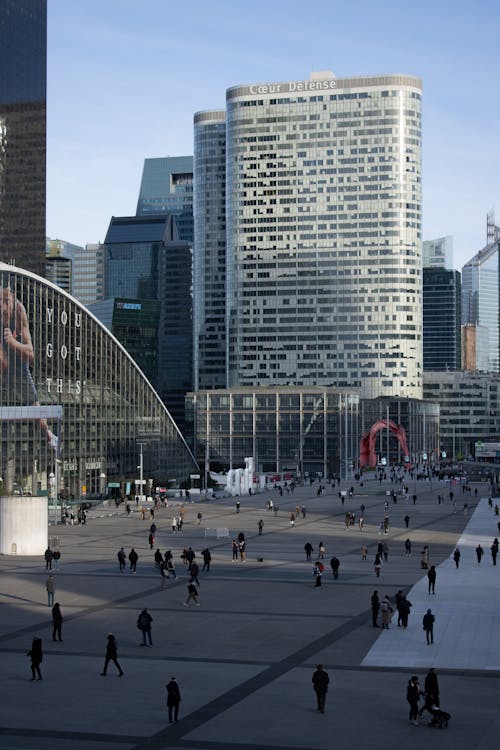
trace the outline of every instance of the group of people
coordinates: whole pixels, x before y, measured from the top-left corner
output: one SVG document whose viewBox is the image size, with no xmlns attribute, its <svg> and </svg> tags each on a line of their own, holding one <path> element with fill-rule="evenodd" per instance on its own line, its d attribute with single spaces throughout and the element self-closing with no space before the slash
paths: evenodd
<svg viewBox="0 0 500 750">
<path fill-rule="evenodd" d="M 389 629 L 391 624 L 394 611 L 391 598 L 387 594 L 380 600 L 378 590 L 375 590 L 371 597 L 372 626 L 376 628 Z M 402 590 L 398 590 L 395 596 L 395 605 L 398 615 L 397 626 L 406 629 L 408 626 L 408 621 L 412 604 Z M 434 627 L 435 617 L 430 608 L 428 608 L 422 619 L 422 626 L 426 636 L 426 640 L 429 645 L 433 644 Z"/>
</svg>

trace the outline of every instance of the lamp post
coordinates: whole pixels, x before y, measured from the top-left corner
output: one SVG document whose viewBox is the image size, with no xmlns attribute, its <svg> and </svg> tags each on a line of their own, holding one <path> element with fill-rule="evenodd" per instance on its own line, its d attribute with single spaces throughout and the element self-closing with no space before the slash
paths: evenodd
<svg viewBox="0 0 500 750">
<path fill-rule="evenodd" d="M 101 502 L 104 498 L 104 492 L 105 486 L 106 474 L 103 472 L 101 472 L 100 477 L 100 488 Z"/>
<path fill-rule="evenodd" d="M 138 442 L 140 449 L 140 462 L 138 467 L 139 471 L 140 495 L 140 503 L 143 503 L 144 500 L 143 495 L 143 485 L 144 481 L 143 474 L 143 450 L 144 442 Z"/>
<path fill-rule="evenodd" d="M 57 509 L 54 497 L 55 497 L 55 487 L 56 483 L 55 479 L 56 479 L 54 472 L 50 472 L 48 476 L 49 494 L 49 507 L 52 502 L 54 510 L 55 516 L 55 521 L 57 524 Z"/>
</svg>

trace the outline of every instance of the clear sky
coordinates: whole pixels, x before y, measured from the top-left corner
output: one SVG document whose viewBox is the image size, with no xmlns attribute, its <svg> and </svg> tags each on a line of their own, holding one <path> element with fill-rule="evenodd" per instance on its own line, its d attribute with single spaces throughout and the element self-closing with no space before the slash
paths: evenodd
<svg viewBox="0 0 500 750">
<path fill-rule="evenodd" d="M 309 78 L 310 71 L 331 70 L 339 77 L 397 73 L 421 76 L 423 83 L 423 239 L 431 239 L 450 234 L 454 237 L 454 266 L 459 268 L 486 243 L 486 212 L 496 207 L 496 223 L 500 225 L 500 111 L 498 31 L 500 26 L 500 4 L 495 0 L 420 0 L 416 3 L 364 0 L 348 3 L 344 0 L 250 0 L 48 0 L 48 154 L 47 235 L 81 245 L 104 240 L 111 216 L 135 214 L 144 158 L 193 154 L 193 112 L 225 107 L 225 89 L 233 85 Z"/>
</svg>

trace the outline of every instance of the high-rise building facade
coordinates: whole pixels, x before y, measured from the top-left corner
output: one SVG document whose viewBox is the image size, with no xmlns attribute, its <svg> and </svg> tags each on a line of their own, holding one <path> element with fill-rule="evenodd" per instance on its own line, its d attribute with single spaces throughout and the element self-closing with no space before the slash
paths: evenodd
<svg viewBox="0 0 500 750">
<path fill-rule="evenodd" d="M 461 287 L 460 272 L 438 267 L 424 267 L 423 272 L 423 362 L 424 370 L 444 371 L 461 369 Z"/>
<path fill-rule="evenodd" d="M 226 282 L 227 360 L 227 386 L 316 385 L 344 388 L 358 387 L 362 397 L 399 396 L 422 398 L 421 216 L 421 80 L 410 76 L 394 75 L 338 79 L 331 73 L 312 74 L 309 80 L 233 87 L 227 91 L 226 166 L 227 277 Z"/>
<path fill-rule="evenodd" d="M 0 261 L 13 264 L 43 276 L 45 272 L 46 159 L 46 97 L 47 13 L 46 0 L 2 0 L 0 7 Z"/>
<path fill-rule="evenodd" d="M 192 389 L 192 243 L 180 240 L 178 236 L 175 217 L 168 214 L 153 214 L 148 216 L 124 217 L 113 217 L 105 239 L 105 297 L 125 298 L 140 301 L 157 300 L 160 304 L 160 315 L 158 326 L 157 372 L 153 384 L 177 423 L 182 424 L 184 416 L 184 395 Z M 138 364 L 141 365 L 139 352 Z"/>
<path fill-rule="evenodd" d="M 499 254 L 500 238 L 487 245 L 480 251 L 467 263 L 462 267 L 462 321 L 464 325 L 472 325 L 479 326 L 487 332 L 487 336 L 476 339 L 476 359 L 485 365 L 488 372 L 497 372 L 499 367 Z M 483 341 L 483 351 L 480 350 Z"/>
<path fill-rule="evenodd" d="M 449 269 L 453 269 L 453 240 L 452 236 L 446 236 L 438 239 L 423 241 L 423 267 L 435 267 Z"/>
<path fill-rule="evenodd" d="M 225 189 L 226 169 L 226 111 L 211 111 L 194 114 L 194 219 L 195 251 L 193 255 L 193 282 L 194 390 L 224 388 L 226 384 L 226 233 L 225 210 L 226 193 Z"/>
<path fill-rule="evenodd" d="M 168 213 L 176 217 L 179 239 L 193 243 L 193 156 L 181 156 L 176 157 L 149 158 L 145 159 L 136 213 L 138 217 L 161 213 Z"/>
</svg>

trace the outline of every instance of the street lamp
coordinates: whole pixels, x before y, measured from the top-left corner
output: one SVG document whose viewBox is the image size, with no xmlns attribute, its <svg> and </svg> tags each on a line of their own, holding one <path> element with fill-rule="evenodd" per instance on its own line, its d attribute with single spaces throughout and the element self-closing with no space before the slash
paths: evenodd
<svg viewBox="0 0 500 750">
<path fill-rule="evenodd" d="M 103 500 L 106 476 L 104 472 L 101 472 L 100 477 L 100 489 L 101 501 Z"/>
</svg>

